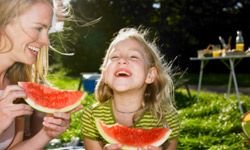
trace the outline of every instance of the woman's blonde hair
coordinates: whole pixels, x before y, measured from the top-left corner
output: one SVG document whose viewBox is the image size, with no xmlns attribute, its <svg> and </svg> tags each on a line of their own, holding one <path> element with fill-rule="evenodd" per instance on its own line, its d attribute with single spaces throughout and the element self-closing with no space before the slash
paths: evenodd
<svg viewBox="0 0 250 150">
<path fill-rule="evenodd" d="M 113 94 L 112 91 L 107 84 L 104 83 L 103 76 L 103 71 L 106 67 L 109 55 L 113 46 L 122 40 L 127 39 L 131 39 L 135 40 L 143 46 L 148 59 L 150 65 L 147 67 L 155 67 L 157 70 L 157 76 L 155 81 L 151 84 L 147 85 L 144 95 L 144 104 L 142 104 L 143 108 L 134 116 L 134 122 L 142 115 L 145 110 L 150 110 L 159 121 L 163 121 L 163 113 L 175 109 L 173 103 L 174 97 L 173 93 L 174 87 L 173 82 L 171 76 L 171 64 L 166 63 L 157 46 L 154 40 L 152 42 L 147 39 L 149 31 L 141 28 L 137 29 L 133 28 L 122 28 L 118 33 L 111 43 L 108 49 L 104 58 L 103 64 L 101 65 L 100 69 L 102 73 L 101 77 L 97 84 L 95 92 L 96 97 L 99 102 L 104 102 L 112 98 Z"/>
<path fill-rule="evenodd" d="M 51 4 L 51 7 L 53 7 L 53 0 L 0 0 L 0 50 L 0 54 L 3 53 L 10 51 L 14 41 L 11 41 L 5 33 L 4 35 L 4 30 L 7 25 L 14 19 L 22 14 L 26 10 L 27 10 L 34 4 L 38 2 L 43 2 Z M 10 84 L 15 84 L 19 81 L 31 81 L 34 79 L 35 82 L 45 81 L 45 77 L 47 73 L 48 67 L 48 46 L 46 46 L 41 49 L 38 54 L 37 61 L 34 66 L 16 62 L 15 64 L 14 64 L 7 70 L 6 75 L 10 82 Z M 11 47 L 7 51 L 2 49 L 6 49 L 6 42 L 11 43 Z"/>
</svg>

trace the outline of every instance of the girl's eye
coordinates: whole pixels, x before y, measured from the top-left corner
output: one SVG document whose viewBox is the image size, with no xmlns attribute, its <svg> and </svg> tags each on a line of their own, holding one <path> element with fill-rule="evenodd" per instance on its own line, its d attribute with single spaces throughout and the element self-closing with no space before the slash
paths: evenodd
<svg viewBox="0 0 250 150">
<path fill-rule="evenodd" d="M 139 58 L 139 57 L 135 55 L 131 55 L 130 58 L 133 60 L 138 60 Z"/>
<path fill-rule="evenodd" d="M 111 56 L 110 59 L 112 60 L 120 58 L 119 57 L 115 55 L 116 56 Z"/>
</svg>

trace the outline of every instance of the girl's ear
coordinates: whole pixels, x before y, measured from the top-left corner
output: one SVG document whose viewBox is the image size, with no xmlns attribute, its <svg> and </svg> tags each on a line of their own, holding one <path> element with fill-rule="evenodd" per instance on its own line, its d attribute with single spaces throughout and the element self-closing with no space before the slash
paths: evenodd
<svg viewBox="0 0 250 150">
<path fill-rule="evenodd" d="M 148 72 L 147 75 L 145 82 L 148 84 L 150 84 L 154 82 L 156 78 L 158 73 L 157 74 L 157 69 L 155 67 L 151 67 Z"/>
</svg>

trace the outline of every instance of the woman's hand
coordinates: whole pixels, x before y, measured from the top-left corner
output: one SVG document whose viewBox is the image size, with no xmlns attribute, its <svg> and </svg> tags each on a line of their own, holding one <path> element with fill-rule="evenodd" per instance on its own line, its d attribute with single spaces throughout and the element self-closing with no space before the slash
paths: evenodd
<svg viewBox="0 0 250 150">
<path fill-rule="evenodd" d="M 47 135 L 51 138 L 55 138 L 56 137 L 62 133 L 69 127 L 70 123 L 70 113 L 66 113 L 58 112 L 59 113 L 55 113 L 52 115 L 48 115 L 44 117 L 44 119 L 43 124 L 45 128 L 43 129 L 45 130 Z"/>
<path fill-rule="evenodd" d="M 55 138 L 56 137 L 65 131 L 69 127 L 70 123 L 70 115 L 74 112 L 80 110 L 82 107 L 82 105 L 67 113 L 63 113 L 61 112 L 55 113 L 52 115 L 48 115 L 45 117 L 44 118 L 43 124 L 45 128 L 43 129 L 45 130 L 47 135 L 51 138 Z"/>
<path fill-rule="evenodd" d="M 106 144 L 103 148 L 103 150 L 120 150 L 122 147 L 122 145 L 120 144 Z"/>
<path fill-rule="evenodd" d="M 1 122 L 0 127 L 0 134 L 10 126 L 10 125 L 14 120 L 17 117 L 25 115 L 31 115 L 33 111 L 33 109 L 29 106 L 25 104 L 13 104 L 13 101 L 17 99 L 18 98 L 25 98 L 26 96 L 26 95 L 22 88 L 16 85 L 10 85 L 5 88 L 5 90 L 0 93 L 0 118 Z"/>
</svg>

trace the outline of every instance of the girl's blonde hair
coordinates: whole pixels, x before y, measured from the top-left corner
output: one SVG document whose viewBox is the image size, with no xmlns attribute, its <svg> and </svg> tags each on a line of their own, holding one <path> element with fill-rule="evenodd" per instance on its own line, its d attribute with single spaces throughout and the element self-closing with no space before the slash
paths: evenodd
<svg viewBox="0 0 250 150">
<path fill-rule="evenodd" d="M 14 41 L 11 41 L 7 35 L 4 32 L 5 27 L 14 19 L 21 15 L 25 11 L 29 9 L 32 5 L 38 2 L 43 2 L 51 4 L 52 9 L 53 7 L 53 0 L 0 0 L 0 50 L 0 54 L 3 53 L 10 51 Z M 45 81 L 45 76 L 47 75 L 48 67 L 48 46 L 46 46 L 41 49 L 38 54 L 37 61 L 34 66 L 16 62 L 6 72 L 6 76 L 9 80 L 11 84 L 15 84 L 19 81 L 31 81 L 34 79 L 35 82 Z M 2 49 L 6 49 L 6 43 L 11 43 L 11 47 L 7 51 Z"/>
<path fill-rule="evenodd" d="M 104 58 L 103 64 L 101 65 L 100 69 L 102 73 L 101 77 L 97 84 L 95 92 L 96 97 L 98 101 L 102 103 L 112 98 L 113 94 L 112 91 L 107 84 L 104 83 L 103 76 L 103 71 L 107 65 L 108 57 L 110 53 L 113 46 L 122 40 L 127 39 L 131 39 L 135 40 L 143 46 L 149 62 L 149 67 L 155 67 L 157 70 L 157 76 L 155 81 L 151 84 L 147 85 L 144 95 L 144 103 L 142 108 L 134 117 L 134 122 L 142 115 L 145 110 L 150 110 L 159 121 L 164 121 L 163 117 L 163 113 L 175 109 L 173 103 L 174 97 L 173 93 L 174 87 L 173 82 L 171 76 L 171 64 L 167 64 L 164 59 L 154 41 L 150 42 L 147 38 L 148 34 L 148 30 L 131 28 L 122 28 L 118 33 L 111 43 L 108 49 Z"/>
</svg>

